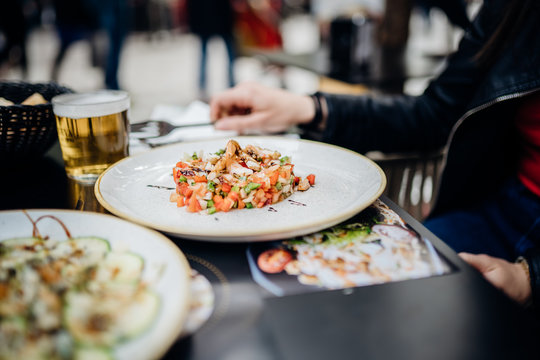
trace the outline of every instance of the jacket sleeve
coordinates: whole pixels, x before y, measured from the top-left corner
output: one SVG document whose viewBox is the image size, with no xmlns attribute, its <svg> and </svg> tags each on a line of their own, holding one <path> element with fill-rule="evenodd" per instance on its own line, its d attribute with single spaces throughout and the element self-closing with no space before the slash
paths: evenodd
<svg viewBox="0 0 540 360">
<path fill-rule="evenodd" d="M 326 129 L 319 139 L 363 153 L 372 150 L 387 152 L 435 151 L 445 145 L 453 126 L 466 111 L 477 87 L 481 85 L 483 72 L 476 64 L 473 58 L 493 30 L 497 17 L 492 7 L 484 5 L 460 43 L 457 51 L 449 57 L 446 68 L 428 87 L 423 95 L 414 97 L 405 95 L 389 96 L 352 96 L 323 93 L 328 105 L 328 117 Z"/>
<path fill-rule="evenodd" d="M 529 266 L 530 281 L 532 293 L 532 306 L 536 313 L 540 314 L 540 249 L 536 248 L 532 248 L 525 253 L 525 258 Z"/>
</svg>

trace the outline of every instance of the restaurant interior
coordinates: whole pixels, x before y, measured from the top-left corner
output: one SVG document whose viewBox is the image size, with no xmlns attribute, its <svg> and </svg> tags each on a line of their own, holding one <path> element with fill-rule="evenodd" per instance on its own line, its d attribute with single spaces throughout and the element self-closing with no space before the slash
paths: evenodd
<svg viewBox="0 0 540 360">
<path fill-rule="evenodd" d="M 19 238 L 23 230 L 35 238 L 69 237 L 81 226 L 111 240 L 106 258 L 125 262 L 130 269 L 141 265 L 144 280 L 137 288 L 151 287 L 155 277 L 158 300 L 144 299 L 156 308 L 156 320 L 139 333 L 134 330 L 111 342 L 109 338 L 85 339 L 80 332 L 71 341 L 59 336 L 55 344 L 72 341 L 73 349 L 64 354 L 53 351 L 53 358 L 103 359 L 354 359 L 492 359 L 531 358 L 531 333 L 521 310 L 461 261 L 455 252 L 421 225 L 431 211 L 445 158 L 445 148 L 427 153 L 388 153 L 372 151 L 361 157 L 300 139 L 295 128 L 276 139 L 253 133 L 253 140 L 260 136 L 268 143 L 294 153 L 291 162 L 314 161 L 307 155 L 316 155 L 332 164 L 334 155 L 367 167 L 366 183 L 376 178 L 372 194 L 360 205 L 333 217 L 333 203 L 328 204 L 328 220 L 322 227 L 301 217 L 325 218 L 323 213 L 295 200 L 285 200 L 291 207 L 281 211 L 285 229 L 266 232 L 264 215 L 278 208 L 273 205 L 243 229 L 225 223 L 223 211 L 193 220 L 179 218 L 180 226 L 152 224 L 169 215 L 149 201 L 145 192 L 167 189 L 169 179 L 142 180 L 134 169 L 145 169 L 144 158 L 159 164 L 167 149 L 178 146 L 178 159 L 187 152 L 196 161 L 195 144 L 228 144 L 226 139 L 238 135 L 216 130 L 209 124 L 208 105 L 211 99 L 236 83 L 253 82 L 299 94 L 320 92 L 355 95 L 402 94 L 413 96 L 422 94 L 432 79 L 441 73 L 464 33 L 463 16 L 471 20 L 482 5 L 482 0 L 449 1 L 439 0 L 232 0 L 234 57 L 231 64 L 226 41 L 220 36 L 209 37 L 205 86 L 201 80 L 201 36 L 192 32 L 187 0 L 10 0 L 10 9 L 0 16 L 0 82 L 20 87 L 53 84 L 77 93 L 115 89 L 129 93 L 129 158 L 119 161 L 90 184 L 66 177 L 57 136 L 38 155 L 19 158 L 5 149 L 0 220 L 0 232 Z M 384 240 L 411 243 L 404 256 L 420 256 L 406 275 L 373 283 L 359 277 L 358 283 L 332 284 L 329 274 L 313 289 L 314 277 L 298 275 L 298 270 L 265 271 L 260 258 L 286 246 L 300 254 L 304 248 L 289 239 L 293 237 L 336 238 L 366 230 L 337 225 L 352 218 L 370 222 L 367 236 L 379 236 L 363 254 L 378 246 L 385 250 Z M 66 8 L 105 7 L 104 3 L 117 5 L 112 22 L 123 34 L 117 49 L 116 73 L 108 73 L 114 39 L 104 22 L 81 23 L 84 13 L 67 14 L 75 19 L 62 28 L 58 21 Z M 18 320 L 0 320 L 0 359 L 22 354 L 34 359 L 39 353 L 32 344 L 21 353 L 4 351 Z M 143 124 L 162 119 L 175 126 L 206 121 L 206 127 L 171 128 L 147 140 Z M 80 293 L 62 292 L 64 307 L 76 309 L 88 300 Z M 143 328 L 145 307 L 134 308 L 127 326 Z M 81 331 L 69 319 L 84 315 L 65 309 L 69 331 Z M 0 315 L 12 311 L 0 286 Z M 185 163 L 180 162 L 172 169 L 176 183 L 183 176 Z M 131 246 L 144 265 L 122 252 Z M 134 242 L 112 239 L 120 233 L 132 235 Z M 147 181 L 141 191 L 130 188 L 138 181 Z M 346 189 L 363 200 L 363 191 Z M 330 166 L 341 171 L 341 160 Z M 171 261 L 158 271 L 158 262 Z M 315 176 L 310 190 L 318 190 Z M 0 127 L 0 141 L 7 139 Z M 520 332 L 514 332 L 514 326 L 524 326 Z M 51 218 L 61 218 L 59 227 Z"/>
</svg>

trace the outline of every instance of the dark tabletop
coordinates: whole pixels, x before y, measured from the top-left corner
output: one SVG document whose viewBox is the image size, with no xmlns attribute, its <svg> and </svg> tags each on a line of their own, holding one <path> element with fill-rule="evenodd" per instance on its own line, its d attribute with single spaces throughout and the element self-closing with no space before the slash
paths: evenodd
<svg viewBox="0 0 540 360">
<path fill-rule="evenodd" d="M 485 281 L 478 273 L 468 266 L 449 248 L 420 224 L 388 199 L 383 197 L 382 201 L 401 216 L 405 222 L 433 244 L 441 256 L 451 264 L 453 272 L 441 276 L 340 290 L 311 292 L 297 295 L 278 297 L 265 290 L 252 280 L 246 254 L 249 244 L 230 244 L 196 241 L 169 237 L 184 253 L 192 266 L 210 281 L 216 296 L 214 312 L 208 321 L 193 335 L 179 339 L 164 357 L 168 359 L 445 359 L 496 359 L 539 358 L 533 349 L 538 338 L 538 332 L 532 315 L 518 307 Z M 1 209 L 42 208 L 77 209 L 87 211 L 106 212 L 95 199 L 92 185 L 80 185 L 66 178 L 57 144 L 42 158 L 17 162 L 5 161 L 2 166 Z"/>
</svg>

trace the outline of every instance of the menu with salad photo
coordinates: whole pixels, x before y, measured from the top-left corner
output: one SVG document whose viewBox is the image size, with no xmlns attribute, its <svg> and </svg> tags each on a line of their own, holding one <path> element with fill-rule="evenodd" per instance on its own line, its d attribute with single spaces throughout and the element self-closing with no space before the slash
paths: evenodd
<svg viewBox="0 0 540 360">
<path fill-rule="evenodd" d="M 282 296 L 307 292 L 371 285 L 446 274 L 452 271 L 450 264 L 438 254 L 429 241 L 423 238 L 408 226 L 400 217 L 381 201 L 377 200 L 370 206 L 356 216 L 344 223 L 308 235 L 267 243 L 251 244 L 247 251 L 248 260 L 253 279 L 261 286 L 276 296 Z"/>
</svg>

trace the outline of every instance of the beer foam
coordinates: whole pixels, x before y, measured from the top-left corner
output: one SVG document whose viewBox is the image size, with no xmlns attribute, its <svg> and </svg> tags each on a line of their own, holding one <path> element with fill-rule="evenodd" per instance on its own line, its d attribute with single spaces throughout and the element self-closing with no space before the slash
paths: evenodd
<svg viewBox="0 0 540 360">
<path fill-rule="evenodd" d="M 130 99 L 128 93 L 123 91 L 97 91 L 95 92 L 58 95 L 52 99 L 53 111 L 57 116 L 66 117 L 75 119 L 82 118 L 104 116 L 121 112 L 129 109 L 130 103 Z"/>
</svg>

